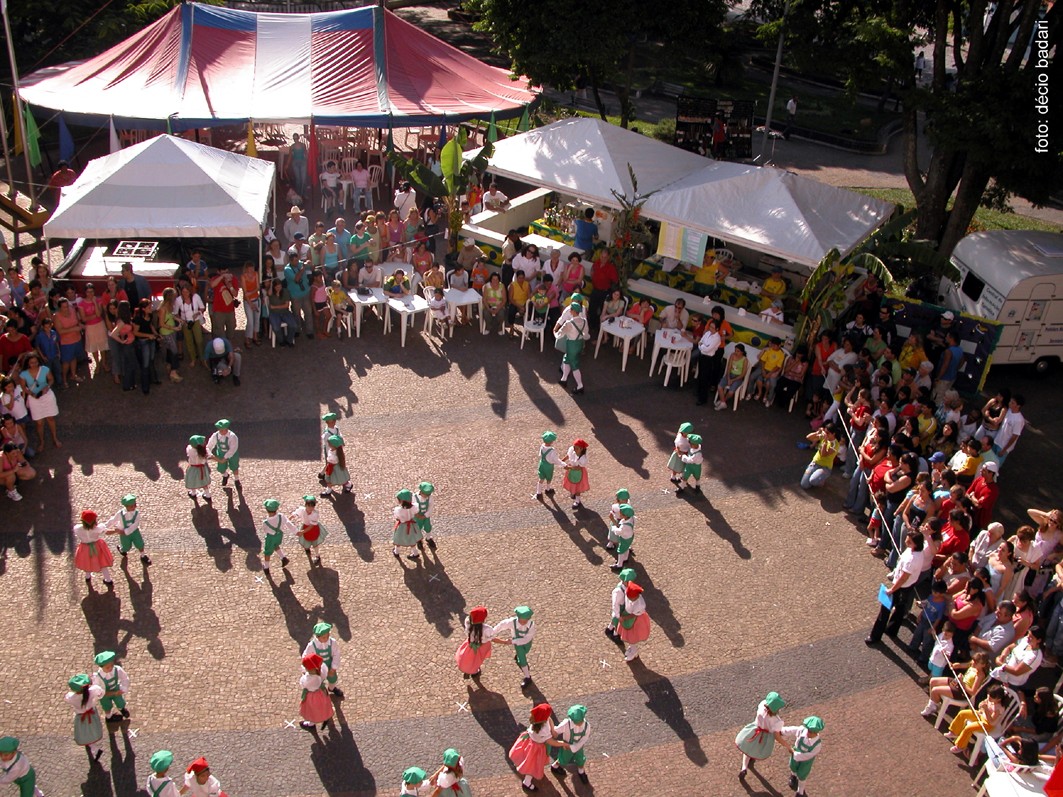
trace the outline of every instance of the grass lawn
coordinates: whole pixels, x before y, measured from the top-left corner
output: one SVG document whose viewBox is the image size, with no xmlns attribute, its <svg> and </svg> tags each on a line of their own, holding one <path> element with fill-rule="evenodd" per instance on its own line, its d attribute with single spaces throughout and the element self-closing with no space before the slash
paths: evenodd
<svg viewBox="0 0 1063 797">
<path fill-rule="evenodd" d="M 980 207 L 976 212 L 972 227 L 978 230 L 1027 230 L 1053 232 L 1063 231 L 1058 225 L 1016 213 L 1003 213 L 999 211 Z M 898 188 L 887 189 L 854 187 L 850 190 L 901 205 L 907 208 L 913 208 L 915 204 L 914 196 L 910 190 Z"/>
</svg>

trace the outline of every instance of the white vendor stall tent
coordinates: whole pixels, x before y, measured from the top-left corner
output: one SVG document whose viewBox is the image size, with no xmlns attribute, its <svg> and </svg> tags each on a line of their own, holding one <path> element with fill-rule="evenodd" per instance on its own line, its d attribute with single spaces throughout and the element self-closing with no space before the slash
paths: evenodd
<svg viewBox="0 0 1063 797">
<path fill-rule="evenodd" d="M 838 248 L 844 257 L 891 216 L 894 205 L 777 169 L 712 160 L 597 119 L 581 118 L 564 120 L 497 142 L 489 165 L 491 173 L 569 194 L 587 202 L 619 209 L 613 190 L 631 199 L 634 193 L 627 169 L 631 164 L 642 196 L 654 191 L 644 206 L 644 216 L 706 233 L 724 241 L 814 268 L 831 248 Z"/>
<path fill-rule="evenodd" d="M 100 239 L 255 237 L 260 239 L 267 220 L 276 166 L 271 162 L 224 151 L 164 134 L 128 148 L 90 161 L 75 183 L 64 190 L 58 209 L 43 227 L 47 239 L 95 238 Z"/>
</svg>

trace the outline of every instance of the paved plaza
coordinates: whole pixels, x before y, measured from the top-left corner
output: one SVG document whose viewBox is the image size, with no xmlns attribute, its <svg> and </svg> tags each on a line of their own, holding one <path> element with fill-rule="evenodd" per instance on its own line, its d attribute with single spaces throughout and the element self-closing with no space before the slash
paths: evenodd
<svg viewBox="0 0 1063 797">
<path fill-rule="evenodd" d="M 807 787 L 810 795 L 908 795 L 913 783 L 936 783 L 936 795 L 968 795 L 971 777 L 918 712 L 925 701 L 905 654 L 863 646 L 883 570 L 841 512 L 841 477 L 811 496 L 796 486 L 808 455 L 793 445 L 805 431 L 802 416 L 747 403 L 736 413 L 695 409 L 692 391 L 663 387 L 637 358 L 622 375 L 614 348 L 586 364 L 587 394 L 573 398 L 557 382 L 558 353 L 463 329 L 443 344 L 412 333 L 405 349 L 368 319 L 361 340 L 303 342 L 293 350 L 256 349 L 245 357 L 243 386 L 213 385 L 204 368 L 144 395 L 122 393 L 105 377 L 61 393 L 60 450 L 49 448 L 36 460 L 41 474 L 20 504 L 4 502 L 0 587 L 5 632 L 0 640 L 0 728 L 21 737 L 48 797 L 135 795 L 148 775 L 147 759 L 156 748 L 171 748 L 182 765 L 202 754 L 233 797 L 392 794 L 409 764 L 433 770 L 448 745 L 462 750 L 474 794 L 503 797 L 522 793 L 505 755 L 534 703 L 546 698 L 560 716 L 576 701 L 590 707 L 589 786 L 548 775 L 543 794 L 786 794 L 786 757 L 779 752 L 742 786 L 733 738 L 769 689 L 790 701 L 782 715 L 793 725 L 812 712 L 826 719 L 825 746 Z M 310 569 L 295 540 L 285 542 L 292 564 L 271 582 L 262 575 L 258 529 L 264 498 L 278 496 L 288 512 L 317 487 L 319 415 L 338 411 L 356 494 L 321 503 L 328 534 L 321 568 Z M 73 742 L 65 682 L 103 649 L 116 649 L 132 679 L 131 718 L 94 768 Z M 614 584 L 604 518 L 617 487 L 629 487 L 638 517 L 634 559 L 653 620 L 653 633 L 633 666 L 602 633 Z M 137 492 L 152 566 L 146 571 L 135 557 L 116 574 L 115 593 L 89 592 L 73 564 L 72 520 L 85 507 L 110 517 L 127 491 Z M 1060 480 L 1045 462 L 1059 456 L 1059 382 L 1025 382 L 1031 428 L 1005 470 L 1001 519 L 1012 524 L 1025 505 L 1057 506 Z M 523 602 L 534 608 L 539 631 L 530 659 L 535 685 L 524 694 L 508 648 L 497 645 L 478 689 L 462 679 L 453 661 L 466 611 L 483 602 L 495 623 Z M 334 623 L 344 654 L 337 728 L 315 736 L 297 728 L 299 654 L 319 619 Z M 241 438 L 242 491 L 215 489 L 214 507 L 192 506 L 181 481 L 185 441 L 224 415 Z M 588 507 L 574 513 L 561 493 L 545 505 L 532 500 L 539 435 L 546 429 L 590 441 Z M 391 509 L 396 489 L 434 481 L 437 552 L 418 565 L 390 556 Z M 706 439 L 705 499 L 676 498 L 663 466 L 674 430 L 689 419 Z"/>
</svg>

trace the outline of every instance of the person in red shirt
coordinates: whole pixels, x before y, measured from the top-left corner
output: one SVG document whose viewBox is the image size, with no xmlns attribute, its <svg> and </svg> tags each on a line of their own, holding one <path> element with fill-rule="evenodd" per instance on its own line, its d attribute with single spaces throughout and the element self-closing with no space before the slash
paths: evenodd
<svg viewBox="0 0 1063 797">
<path fill-rule="evenodd" d="M 991 521 L 993 508 L 999 496 L 999 486 L 996 480 L 998 469 L 997 463 L 990 460 L 983 463 L 981 467 L 981 475 L 975 479 L 965 493 L 976 508 L 974 522 L 977 529 L 985 529 Z"/>
<path fill-rule="evenodd" d="M 70 167 L 68 162 L 64 160 L 60 160 L 57 165 L 57 169 L 50 177 L 47 184 L 47 192 L 52 209 L 58 207 L 61 196 L 61 192 L 62 188 L 72 185 L 77 179 L 77 173 Z"/>
<path fill-rule="evenodd" d="M 602 307 L 610 292 L 619 282 L 619 276 L 616 268 L 611 259 L 608 247 L 602 246 L 597 249 L 593 262 L 590 275 L 592 284 L 588 316 L 592 327 L 596 327 L 601 315 Z"/>
<path fill-rule="evenodd" d="M 237 304 L 236 296 L 238 292 L 234 286 L 231 272 L 226 269 L 209 276 L 209 283 L 213 292 L 211 318 L 211 332 L 213 337 L 222 337 L 232 342 L 234 338 L 236 327 L 235 311 Z"/>
<path fill-rule="evenodd" d="M 32 350 L 33 348 L 30 338 L 19 330 L 19 323 L 13 318 L 6 321 L 4 334 L 0 336 L 0 361 L 4 374 L 9 371 L 21 355 Z"/>
<path fill-rule="evenodd" d="M 943 561 L 956 552 L 960 551 L 967 552 L 970 546 L 970 518 L 963 510 L 958 508 L 950 511 L 949 519 L 942 530 L 942 543 L 935 558 L 935 565 L 939 564 L 939 560 Z"/>
</svg>

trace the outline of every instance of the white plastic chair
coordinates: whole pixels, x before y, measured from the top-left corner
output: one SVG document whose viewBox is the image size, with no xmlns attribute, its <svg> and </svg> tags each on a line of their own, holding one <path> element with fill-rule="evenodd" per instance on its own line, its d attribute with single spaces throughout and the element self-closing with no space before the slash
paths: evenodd
<svg viewBox="0 0 1063 797">
<path fill-rule="evenodd" d="M 692 348 L 687 349 L 674 349 L 668 350 L 662 358 L 658 371 L 666 370 L 664 384 L 668 386 L 673 369 L 678 370 L 680 382 L 680 387 L 684 386 L 689 376 Z"/>
<path fill-rule="evenodd" d="M 345 330 L 348 338 L 353 337 L 352 323 L 353 311 L 344 313 L 338 313 L 334 304 L 330 300 L 329 304 L 330 316 L 327 331 L 330 335 L 334 327 L 337 332 L 337 339 L 341 339 Z"/>
<path fill-rule="evenodd" d="M 1008 702 L 1002 716 L 995 725 L 990 728 L 988 736 L 996 741 L 1010 728 L 1018 716 L 1022 705 L 1022 699 L 1011 687 L 1004 686 Z M 980 730 L 972 734 L 969 744 L 970 750 L 968 764 L 973 767 L 983 751 L 987 734 Z"/>
<path fill-rule="evenodd" d="M 530 298 L 526 303 L 524 317 L 518 320 L 511 328 L 521 330 L 521 342 L 520 347 L 522 351 L 526 340 L 530 335 L 538 335 L 540 339 L 540 351 L 544 351 L 545 330 L 547 322 L 545 315 L 537 319 L 534 314 L 533 304 Z"/>
<path fill-rule="evenodd" d="M 272 348 L 276 348 L 277 344 L 277 339 L 273 324 L 268 324 L 269 331 L 269 335 Z M 282 322 L 281 326 L 282 330 L 287 330 L 288 326 L 287 322 Z"/>
<path fill-rule="evenodd" d="M 383 166 L 372 165 L 368 167 L 369 175 L 369 189 L 375 199 L 378 203 L 380 199 L 379 192 L 379 188 L 383 181 Z"/>
</svg>

